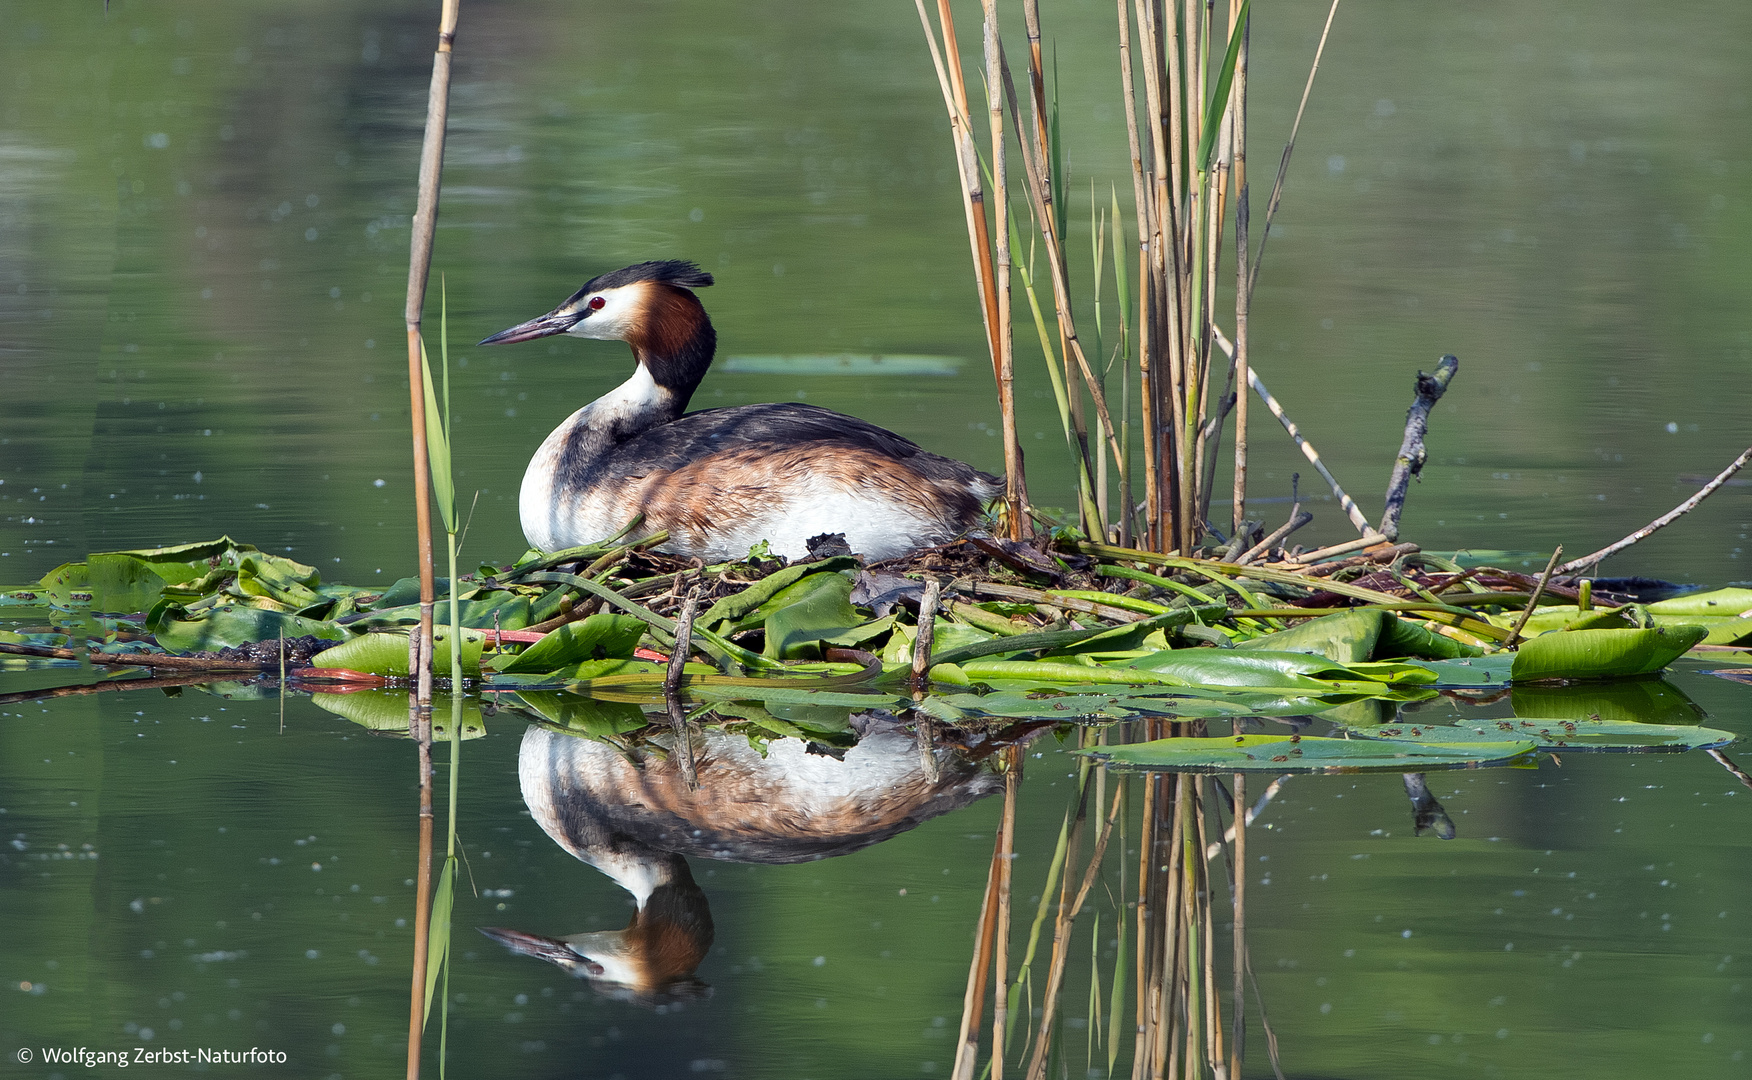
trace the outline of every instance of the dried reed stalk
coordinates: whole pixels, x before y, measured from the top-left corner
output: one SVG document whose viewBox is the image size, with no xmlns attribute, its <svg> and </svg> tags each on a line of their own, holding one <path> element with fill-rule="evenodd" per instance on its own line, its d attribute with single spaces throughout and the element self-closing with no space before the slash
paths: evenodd
<svg viewBox="0 0 1752 1080">
<path fill-rule="evenodd" d="M 996 254 L 986 215 L 986 199 L 980 176 L 979 157 L 971 126 L 967 90 L 948 0 L 938 0 L 938 27 L 934 31 L 922 0 L 915 0 L 949 117 L 969 234 L 969 240 L 998 394 L 1006 465 L 1006 518 L 1010 536 L 1021 539 L 1031 534 L 1020 443 L 1016 437 L 1009 299 L 1009 274 L 1006 193 L 1002 176 L 1003 139 L 994 142 L 994 181 L 998 229 Z M 987 16 L 988 53 L 997 54 L 995 7 Z M 989 95 L 996 101 L 996 59 L 988 56 Z M 1001 131 L 1001 110 L 994 117 L 995 130 Z"/>
</svg>

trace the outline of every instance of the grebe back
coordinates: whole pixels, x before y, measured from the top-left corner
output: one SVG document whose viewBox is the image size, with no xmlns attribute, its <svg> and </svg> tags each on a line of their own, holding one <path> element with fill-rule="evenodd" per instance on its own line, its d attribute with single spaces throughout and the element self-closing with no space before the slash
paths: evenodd
<svg viewBox="0 0 1752 1080">
<path fill-rule="evenodd" d="M 954 460 L 929 453 L 902 436 L 853 417 L 810 405 L 776 403 L 683 412 L 715 355 L 716 333 L 693 289 L 713 284 L 713 276 L 688 261 L 644 262 L 593 278 L 552 312 L 484 339 L 483 345 L 519 342 L 560 333 L 629 343 L 637 365 L 630 380 L 571 415 L 546 438 L 527 468 L 520 495 L 521 526 L 531 545 L 546 552 L 599 541 L 618 533 L 635 515 L 644 514 L 643 535 L 669 531 L 663 550 L 712 562 L 740 558 L 762 540 L 774 554 L 800 559 L 815 535 L 842 532 L 853 551 L 875 561 L 951 540 L 973 528 L 985 503 L 1002 493 L 1002 480 Z"/>
</svg>

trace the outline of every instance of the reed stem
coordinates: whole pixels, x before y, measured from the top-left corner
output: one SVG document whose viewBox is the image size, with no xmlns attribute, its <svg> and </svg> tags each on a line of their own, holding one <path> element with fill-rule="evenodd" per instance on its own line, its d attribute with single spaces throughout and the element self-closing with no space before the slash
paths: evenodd
<svg viewBox="0 0 1752 1080">
<path fill-rule="evenodd" d="M 410 671 L 417 672 L 417 687 L 411 710 L 411 732 L 417 739 L 421 791 L 420 822 L 420 861 L 416 877 L 415 950 L 413 959 L 406 1075 L 412 1080 L 419 1075 L 426 977 L 426 937 L 431 901 L 432 787 L 430 741 L 431 666 L 434 587 L 430 486 L 420 328 L 435 231 L 447 115 L 451 64 L 460 0 L 443 0 L 437 47 L 434 57 L 420 167 L 417 206 L 412 225 L 407 300 L 404 314 L 407 336 L 418 558 L 421 589 L 419 630 L 410 647 Z"/>
</svg>

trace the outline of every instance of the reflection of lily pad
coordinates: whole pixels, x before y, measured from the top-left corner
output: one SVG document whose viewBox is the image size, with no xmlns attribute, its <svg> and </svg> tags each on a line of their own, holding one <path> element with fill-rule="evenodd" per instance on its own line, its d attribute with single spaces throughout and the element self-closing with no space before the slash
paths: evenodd
<svg viewBox="0 0 1752 1080">
<path fill-rule="evenodd" d="M 519 691 L 517 697 L 531 710 L 553 725 L 569 732 L 600 738 L 642 729 L 651 723 L 638 706 L 626 703 L 602 701 L 574 694 L 559 692 Z"/>
<path fill-rule="evenodd" d="M 1512 688 L 1511 701 L 1515 715 L 1555 718 L 1635 721 L 1650 724 L 1696 725 L 1704 718 L 1704 711 L 1677 687 L 1662 679 L 1641 679 L 1598 681 L 1566 685 L 1540 684 L 1521 684 Z"/>
<path fill-rule="evenodd" d="M 1207 738 L 1174 738 L 1139 744 L 1076 751 L 1117 766 L 1175 771 L 1264 772 L 1349 772 L 1378 769 L 1403 772 L 1507 762 L 1531 753 L 1536 745 L 1530 740 L 1447 743 L 1259 735 Z"/>
<path fill-rule="evenodd" d="M 320 692 L 312 694 L 312 702 L 319 707 L 366 728 L 391 736 L 409 737 L 409 694 L 404 690 L 368 689 L 341 693 Z M 432 715 L 433 739 L 438 743 L 449 738 L 452 721 L 452 700 L 449 694 L 434 694 Z M 465 740 L 485 736 L 485 727 L 478 699 L 464 698 L 462 710 L 462 736 Z"/>
<path fill-rule="evenodd" d="M 1737 738 L 1731 732 L 1695 726 L 1653 724 L 1615 720 L 1574 720 L 1562 718 L 1513 717 L 1493 719 L 1463 719 L 1454 724 L 1393 724 L 1349 730 L 1365 738 L 1445 745 L 1531 739 L 1543 750 L 1587 750 L 1633 752 L 1676 751 L 1724 746 Z"/>
</svg>

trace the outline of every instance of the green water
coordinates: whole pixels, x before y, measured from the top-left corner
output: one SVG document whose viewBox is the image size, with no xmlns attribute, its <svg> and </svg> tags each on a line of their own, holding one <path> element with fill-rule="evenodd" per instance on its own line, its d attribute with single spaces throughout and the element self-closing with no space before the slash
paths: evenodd
<svg viewBox="0 0 1752 1080">
<path fill-rule="evenodd" d="M 235 535 L 361 585 L 402 577 L 412 566 L 401 292 L 436 5 L 4 2 L 0 19 L 0 583 L 22 583 L 83 552 Z M 1430 468 L 1406 508 L 1404 533 L 1431 548 L 1594 549 L 1667 510 L 1747 445 L 1751 408 L 1748 8 L 1343 5 L 1292 164 L 1254 308 L 1256 367 L 1366 509 L 1380 499 L 1416 368 L 1455 352 L 1463 368 L 1432 424 Z M 713 373 L 698 405 L 801 399 L 858 414 L 989 470 L 1002 462 L 942 110 L 913 10 L 905 4 L 464 4 L 435 269 L 450 286 L 460 490 L 479 493 L 464 558 L 511 558 L 521 550 L 514 493 L 530 451 L 562 416 L 626 376 L 621 346 L 568 340 L 477 350 L 466 344 L 550 308 L 592 273 L 652 257 L 695 258 L 719 279 L 704 295 L 726 355 L 873 354 L 964 358 L 955 375 Z M 1249 924 L 1262 997 L 1290 1076 L 1744 1076 L 1752 1032 L 1744 993 L 1747 793 L 1706 756 L 1565 756 L 1562 768 L 1432 775 L 1460 838 L 1415 838 L 1398 776 L 1294 779 L 1251 837 Z M 20 1046 L 278 1048 L 281 1076 L 382 1075 L 400 1068 L 406 1029 L 415 807 L 412 754 L 294 695 L 246 702 L 190 688 L 0 707 L 0 1074 L 49 1077 L 57 1068 L 17 1061 Z M 460 898 L 450 1045 L 458 1076 L 947 1076 L 997 805 L 990 799 L 849 857 L 782 867 L 693 862 L 717 930 L 699 974 L 714 996 L 660 1012 L 599 998 L 557 970 L 475 937 L 475 924 L 559 934 L 625 925 L 627 894 L 550 843 L 525 814 L 515 772 L 522 722 L 504 716 L 466 748 L 461 830 L 481 895 Z M 1129 190 L 1108 5 L 1048 5 L 1074 192 Z M 1277 162 L 1325 6 L 1258 11 L 1253 88 L 1255 207 Z M 1735 485 L 1607 569 L 1722 585 L 1742 579 L 1749 488 Z M 1031 747 L 1018 836 L 1018 903 L 1037 891 L 1071 787 L 1051 737 Z M 1025 326 L 1018 339 L 1031 484 L 1043 504 L 1070 501 L 1052 404 Z M 1254 495 L 1280 497 L 1306 465 L 1256 408 Z M 1689 669 L 1673 679 L 1723 729 L 1752 731 L 1744 689 Z M 1066 1068 L 1082 1069 L 1088 960 L 1067 982 Z M 71 670 L 4 670 L 0 692 L 89 678 Z M 1336 504 L 1317 501 L 1309 543 L 1346 537 Z M 1271 1075 L 1256 1029 L 1247 1074 Z M 975 8 L 962 8 L 963 49 L 974 55 Z M 1073 244 L 1086 244 L 1086 209 L 1072 204 Z"/>
</svg>

